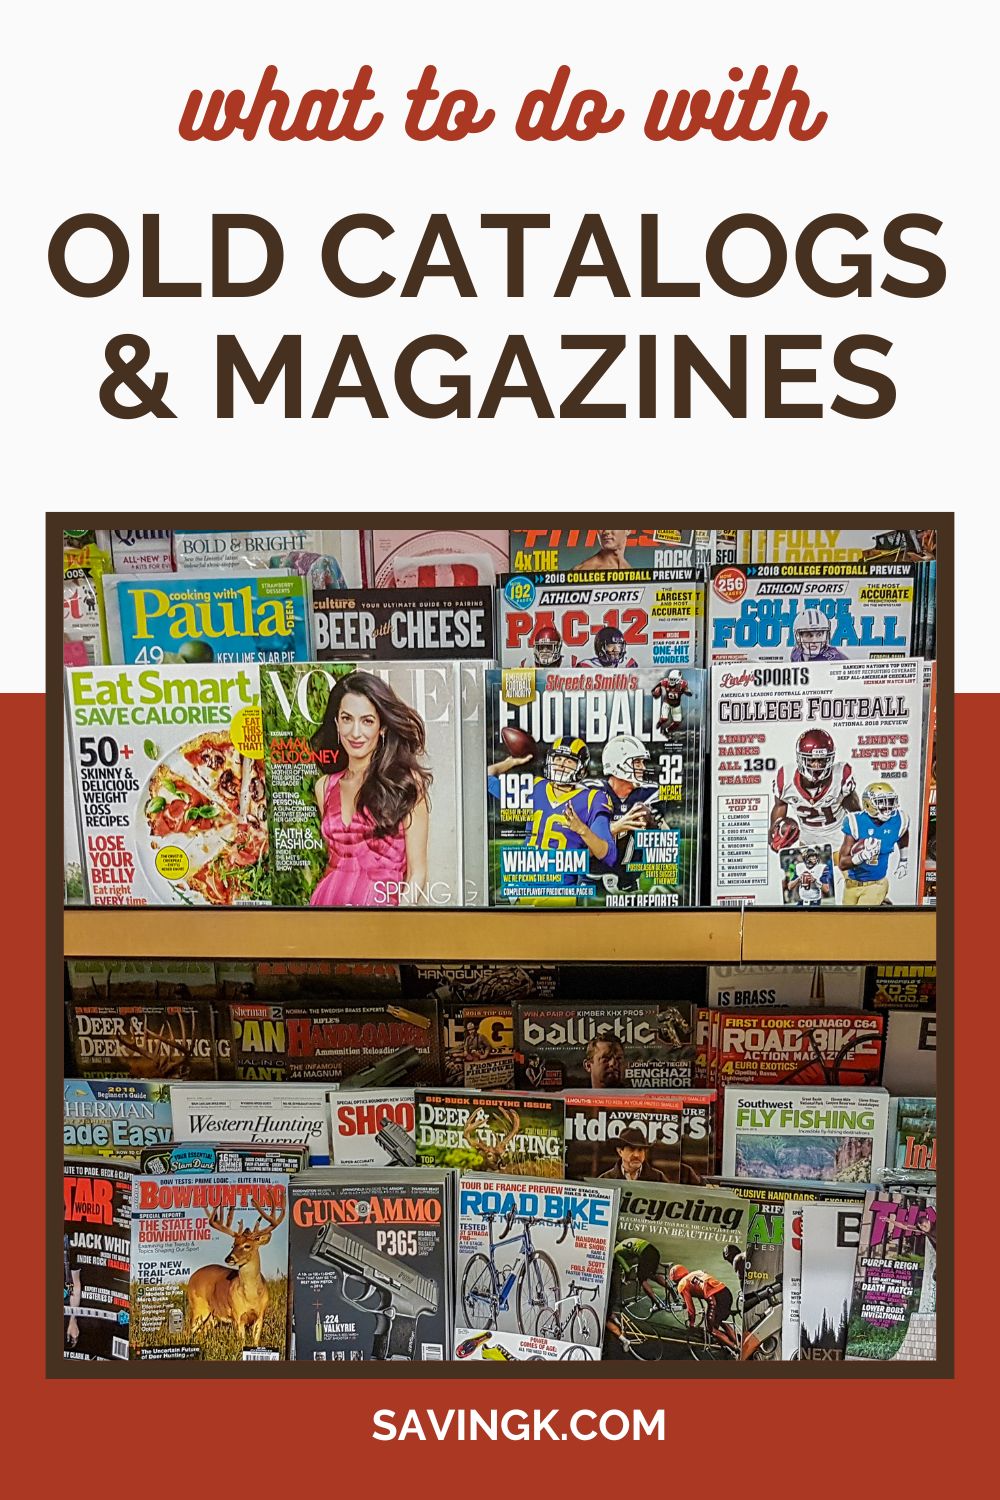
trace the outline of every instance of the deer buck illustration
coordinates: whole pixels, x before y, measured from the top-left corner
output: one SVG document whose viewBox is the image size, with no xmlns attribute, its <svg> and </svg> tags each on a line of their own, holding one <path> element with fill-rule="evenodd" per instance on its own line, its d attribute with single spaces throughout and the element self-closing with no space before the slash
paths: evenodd
<svg viewBox="0 0 1000 1500">
<path fill-rule="evenodd" d="M 245 1229 L 241 1220 L 234 1226 L 235 1207 L 231 1207 L 224 1218 L 220 1207 L 206 1215 L 211 1228 L 233 1238 L 233 1245 L 223 1264 L 199 1267 L 189 1279 L 186 1290 L 190 1337 L 216 1323 L 231 1324 L 246 1346 L 248 1330 L 253 1347 L 259 1346 L 263 1321 L 269 1298 L 268 1288 L 261 1270 L 260 1251 L 270 1240 L 272 1232 L 285 1218 L 287 1208 L 284 1204 L 274 1213 L 251 1198 L 258 1219 L 252 1228 Z"/>
</svg>

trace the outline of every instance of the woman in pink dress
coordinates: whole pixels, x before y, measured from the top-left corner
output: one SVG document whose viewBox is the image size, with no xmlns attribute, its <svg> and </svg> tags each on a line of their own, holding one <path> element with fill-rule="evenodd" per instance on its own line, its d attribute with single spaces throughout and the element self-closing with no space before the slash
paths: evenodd
<svg viewBox="0 0 1000 1500">
<path fill-rule="evenodd" d="M 425 727 L 419 715 L 376 675 L 358 671 L 338 680 L 330 695 L 322 724 L 311 742 L 314 750 L 337 752 L 333 771 L 318 778 L 314 788 L 329 865 L 309 900 L 313 906 L 393 906 L 418 903 L 426 898 L 430 772 L 420 763 L 425 751 Z"/>
</svg>

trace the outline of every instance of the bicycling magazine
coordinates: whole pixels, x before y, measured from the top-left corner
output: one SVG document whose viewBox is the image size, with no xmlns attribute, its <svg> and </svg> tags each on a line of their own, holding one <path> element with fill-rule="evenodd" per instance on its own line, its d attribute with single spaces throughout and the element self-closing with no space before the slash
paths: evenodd
<svg viewBox="0 0 1000 1500">
<path fill-rule="evenodd" d="M 836 906 L 915 905 L 921 823 L 921 755 L 923 735 L 923 661 L 909 659 L 853 661 L 801 657 L 784 665 L 740 663 L 712 667 L 711 816 L 713 854 L 712 903 L 719 906 L 749 905 L 821 910 Z"/>
<path fill-rule="evenodd" d="M 888 1094 L 881 1088 L 854 1090 L 773 1088 L 751 1085 L 732 1087 L 727 1093 L 722 1142 L 722 1176 L 839 1182 L 869 1182 L 884 1164 L 888 1115 Z"/>
<path fill-rule="evenodd" d="M 514 1004 L 515 1077 L 519 1087 L 530 1089 L 637 1089 L 661 1092 L 689 1089 L 694 1085 L 696 1007 L 688 1001 L 621 1000 L 608 1003 L 586 1001 L 545 1003 L 525 1001 Z"/>
<path fill-rule="evenodd" d="M 913 1192 L 898 1190 L 872 1189 L 866 1196 L 855 1270 L 846 1347 L 846 1359 L 895 1360 L 927 1360 L 936 1357 L 936 1254 L 937 1206 L 934 1191 Z"/>
<path fill-rule="evenodd" d="M 415 1129 L 418 1166 L 456 1168 L 462 1172 L 488 1171 L 496 1175 L 529 1176 L 545 1179 L 561 1179 L 564 1168 L 564 1106 L 562 1098 L 517 1093 L 501 1094 L 466 1091 L 445 1092 L 419 1088 L 415 1090 Z"/>
<path fill-rule="evenodd" d="M 741 1274 L 751 1213 L 750 1203 L 733 1193 L 701 1187 L 643 1182 L 622 1185 L 616 1232 L 604 1358 L 642 1361 L 739 1359 L 742 1351 Z"/>
<path fill-rule="evenodd" d="M 595 1360 L 601 1358 L 618 1193 L 610 1183 L 587 1184 L 468 1175 L 459 1180 L 456 1246 L 455 1356 L 462 1359 Z"/>
<path fill-rule="evenodd" d="M 293 1321 L 292 1356 L 295 1360 L 353 1362 L 377 1360 L 436 1361 L 445 1358 L 451 1334 L 453 1209 L 451 1172 L 397 1170 L 363 1171 L 347 1168 L 307 1172 L 290 1184 L 289 1281 Z"/>
</svg>

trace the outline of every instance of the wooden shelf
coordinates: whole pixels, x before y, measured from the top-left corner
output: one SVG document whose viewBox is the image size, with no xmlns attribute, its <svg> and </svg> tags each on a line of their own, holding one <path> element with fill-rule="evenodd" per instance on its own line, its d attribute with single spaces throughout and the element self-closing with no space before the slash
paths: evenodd
<svg viewBox="0 0 1000 1500">
<path fill-rule="evenodd" d="M 67 957 L 168 957 L 217 958 L 294 957 L 436 961 L 495 960 L 661 962 L 732 964 L 742 962 L 935 962 L 936 928 L 933 910 L 790 912 L 775 910 L 703 910 L 668 912 L 418 911 L 206 910 L 70 908 L 64 914 L 64 950 Z"/>
</svg>

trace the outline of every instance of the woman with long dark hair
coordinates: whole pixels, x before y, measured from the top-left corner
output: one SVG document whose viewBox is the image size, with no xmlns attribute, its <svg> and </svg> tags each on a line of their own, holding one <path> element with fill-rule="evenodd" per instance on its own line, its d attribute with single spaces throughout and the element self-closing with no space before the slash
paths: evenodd
<svg viewBox="0 0 1000 1500">
<path fill-rule="evenodd" d="M 402 887 L 408 887 L 405 904 L 418 904 L 426 891 L 431 773 L 421 762 L 426 748 L 424 723 L 412 707 L 399 698 L 390 686 L 372 673 L 354 672 L 339 680 L 331 691 L 322 723 L 311 741 L 313 750 L 337 752 L 333 770 L 317 779 L 314 790 L 328 856 L 328 868 L 310 897 L 311 906 L 399 905 Z"/>
</svg>

